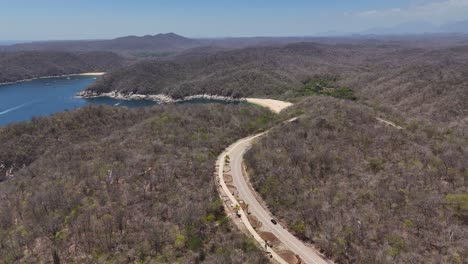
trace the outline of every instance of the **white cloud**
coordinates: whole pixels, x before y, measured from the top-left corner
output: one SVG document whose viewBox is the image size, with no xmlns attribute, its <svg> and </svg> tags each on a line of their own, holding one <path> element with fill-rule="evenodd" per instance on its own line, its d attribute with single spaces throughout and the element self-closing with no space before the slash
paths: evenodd
<svg viewBox="0 0 468 264">
<path fill-rule="evenodd" d="M 403 8 L 397 8 L 381 10 L 368 10 L 357 13 L 355 16 L 362 19 L 379 20 L 403 21 L 420 20 L 429 21 L 437 23 L 456 20 L 463 20 L 468 19 L 468 0 L 440 0 L 438 1 L 418 1 L 407 7 Z"/>
</svg>

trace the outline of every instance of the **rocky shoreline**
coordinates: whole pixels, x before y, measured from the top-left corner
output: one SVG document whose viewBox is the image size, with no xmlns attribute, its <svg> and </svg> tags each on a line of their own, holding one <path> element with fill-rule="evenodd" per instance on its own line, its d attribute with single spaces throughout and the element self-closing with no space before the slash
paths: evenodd
<svg viewBox="0 0 468 264">
<path fill-rule="evenodd" d="M 156 101 L 162 104 L 170 103 L 174 103 L 187 101 L 195 99 L 202 99 L 217 100 L 229 102 L 241 102 L 246 101 L 244 98 L 238 99 L 230 97 L 215 95 L 204 94 L 188 96 L 181 99 L 175 99 L 170 96 L 162 94 L 151 95 L 137 94 L 125 94 L 115 91 L 107 93 L 98 93 L 90 91 L 85 90 L 77 94 L 76 97 L 81 98 L 90 98 L 107 97 L 115 99 L 124 100 L 147 100 Z"/>
</svg>

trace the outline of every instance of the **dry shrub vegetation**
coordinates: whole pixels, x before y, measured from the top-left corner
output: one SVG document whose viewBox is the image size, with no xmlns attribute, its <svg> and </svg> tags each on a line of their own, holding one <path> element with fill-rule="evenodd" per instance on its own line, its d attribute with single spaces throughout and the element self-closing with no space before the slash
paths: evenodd
<svg viewBox="0 0 468 264">
<path fill-rule="evenodd" d="M 256 246 L 254 242 L 233 228 L 225 214 L 215 186 L 214 165 L 217 155 L 232 142 L 269 126 L 275 117 L 268 111 L 252 105 L 214 105 L 159 106 L 150 108 L 134 109 L 93 106 L 0 128 L 0 167 L 3 178 L 0 184 L 0 258 L 2 263 L 166 263 L 265 263 L 269 260 Z"/>
<path fill-rule="evenodd" d="M 378 113 L 371 108 L 351 101 L 315 96 L 303 101 L 295 106 L 284 115 L 292 116 L 299 115 L 298 121 L 276 127 L 256 143 L 246 155 L 246 162 L 253 185 L 266 201 L 272 213 L 282 219 L 295 234 L 304 240 L 313 242 L 328 256 L 340 263 L 465 263 L 468 259 L 468 199 L 466 186 L 468 151 L 467 137 L 456 133 L 449 129 L 436 127 L 425 121 L 406 123 L 406 129 L 400 130 L 376 121 Z"/>
<path fill-rule="evenodd" d="M 209 53 L 188 53 L 165 60 L 140 62 L 128 67 L 117 69 L 94 84 L 88 90 L 100 93 L 116 90 L 124 93 L 165 94 L 178 98 L 196 94 L 212 94 L 236 97 L 270 97 L 300 101 L 297 96 L 304 93 L 304 84 L 318 76 L 331 76 L 336 79 L 335 88 L 350 88 L 361 102 L 391 110 L 413 117 L 424 117 L 434 121 L 451 123 L 455 126 L 461 123 L 466 127 L 468 112 L 468 81 L 466 73 L 468 72 L 468 48 L 464 46 L 428 46 L 416 47 L 404 42 L 396 44 L 388 40 L 387 42 L 350 44 L 335 44 L 299 43 L 273 47 L 257 47 Z"/>
<path fill-rule="evenodd" d="M 96 82 L 89 90 L 100 93 L 116 90 L 124 93 L 165 94 L 178 98 L 196 94 L 212 94 L 236 97 L 265 97 L 290 100 L 298 103 L 278 119 L 300 116 L 297 122 L 278 125 L 247 153 L 246 160 L 253 183 L 272 211 L 300 238 L 313 242 L 337 263 L 466 263 L 468 258 L 468 198 L 467 194 L 468 126 L 468 47 L 460 45 L 415 45 L 404 41 L 394 42 L 390 41 L 321 44 L 301 43 L 272 47 L 253 47 L 233 50 L 201 49 L 164 59 L 142 61 L 113 71 Z M 0 260 L 7 263 L 20 262 L 80 263 L 85 262 L 147 263 L 160 262 L 261 263 L 268 261 L 252 242 L 230 226 L 216 192 L 213 174 L 214 160 L 221 150 L 236 140 L 277 123 L 271 112 L 242 104 L 236 106 L 206 105 L 168 106 L 139 109 L 124 109 L 108 107 L 90 107 L 0 128 Z M 122 60 L 111 53 L 79 59 L 77 54 L 42 52 L 17 52 L 0 56 L 0 82 L 33 77 L 112 68 L 121 64 Z M 399 130 L 376 121 L 377 116 L 386 117 L 406 128 Z M 33 69 L 24 65 L 43 65 Z"/>
</svg>

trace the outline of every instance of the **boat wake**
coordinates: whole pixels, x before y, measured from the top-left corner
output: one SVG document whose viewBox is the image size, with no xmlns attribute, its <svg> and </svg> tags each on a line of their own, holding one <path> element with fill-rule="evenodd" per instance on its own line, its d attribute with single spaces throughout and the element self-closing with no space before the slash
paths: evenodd
<svg viewBox="0 0 468 264">
<path fill-rule="evenodd" d="M 29 102 L 27 103 L 26 103 L 10 108 L 1 112 L 0 111 L 0 115 L 3 115 L 19 109 L 24 107 L 32 103 L 33 102 Z"/>
<path fill-rule="evenodd" d="M 114 105 L 114 106 L 118 106 L 122 103 L 120 102 L 115 104 Z"/>
</svg>

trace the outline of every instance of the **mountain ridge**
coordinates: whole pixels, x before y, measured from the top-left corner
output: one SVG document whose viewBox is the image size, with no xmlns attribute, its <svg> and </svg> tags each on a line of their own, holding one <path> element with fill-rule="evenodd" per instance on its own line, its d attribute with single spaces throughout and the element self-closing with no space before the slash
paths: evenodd
<svg viewBox="0 0 468 264">
<path fill-rule="evenodd" d="M 462 21 L 457 21 L 446 23 L 439 25 L 423 21 L 412 21 L 398 24 L 394 26 L 384 27 L 379 27 L 368 29 L 360 33 L 365 35 L 368 34 L 382 35 L 415 34 L 468 34 L 468 20 L 464 20 Z"/>
<path fill-rule="evenodd" d="M 141 37 L 135 36 L 127 36 L 106 40 L 74 40 L 35 42 L 15 44 L 3 47 L 4 50 L 11 51 L 29 51 L 33 50 L 46 51 L 54 50 L 67 51 L 77 51 L 81 52 L 86 51 L 108 51 L 122 53 L 127 53 L 149 51 L 157 52 L 170 51 L 180 51 L 196 47 L 201 45 L 198 40 L 191 39 L 172 33 L 163 33 L 155 35 L 146 35 Z"/>
</svg>

